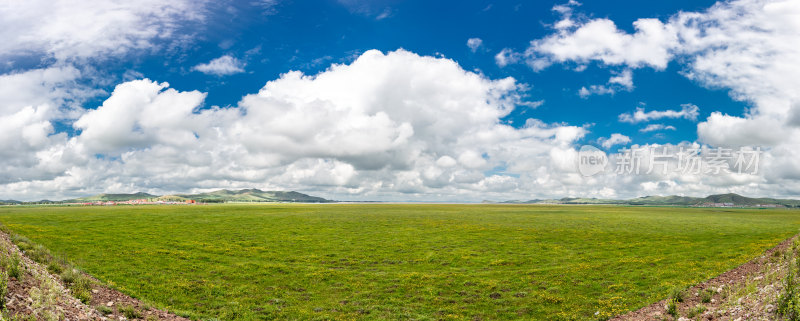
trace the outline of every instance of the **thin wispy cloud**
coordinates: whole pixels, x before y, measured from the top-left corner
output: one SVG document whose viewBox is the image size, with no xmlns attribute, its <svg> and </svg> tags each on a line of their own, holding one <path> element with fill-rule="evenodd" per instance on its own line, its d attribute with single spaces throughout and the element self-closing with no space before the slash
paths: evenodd
<svg viewBox="0 0 800 321">
<path fill-rule="evenodd" d="M 640 132 L 647 133 L 645 132 L 664 131 L 669 130 L 674 131 L 678 129 L 674 126 L 670 125 L 658 124 L 650 124 L 645 127 L 641 129 L 640 128 Z"/>
<path fill-rule="evenodd" d="M 677 119 L 696 120 L 699 114 L 699 107 L 692 104 L 684 104 L 680 110 L 658 110 L 646 111 L 645 108 L 639 107 L 632 113 L 620 114 L 618 118 L 620 122 L 635 123 L 646 122 L 663 119 Z"/>
</svg>

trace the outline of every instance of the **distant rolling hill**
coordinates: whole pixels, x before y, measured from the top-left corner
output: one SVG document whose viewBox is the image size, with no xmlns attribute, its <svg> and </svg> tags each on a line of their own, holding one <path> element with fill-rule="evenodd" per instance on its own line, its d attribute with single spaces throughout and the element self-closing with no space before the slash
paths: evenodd
<svg viewBox="0 0 800 321">
<path fill-rule="evenodd" d="M 140 199 L 150 199 L 158 196 L 146 193 L 138 192 L 139 193 L 127 194 L 105 194 L 105 193 L 66 201 L 82 202 L 113 201 L 124 201 Z"/>
<path fill-rule="evenodd" d="M 21 202 L 13 200 L 0 200 L 1 205 L 60 203 L 77 203 L 114 201 L 118 202 L 141 199 L 152 201 L 166 201 L 183 202 L 189 200 L 194 200 L 200 202 L 218 203 L 225 202 L 284 202 L 321 203 L 334 202 L 329 200 L 293 191 L 263 191 L 258 189 L 224 190 L 195 194 L 176 194 L 159 196 L 141 192 L 130 194 L 102 194 L 57 202 L 44 200 L 37 202 Z M 800 207 L 800 200 L 790 199 L 758 198 L 751 198 L 732 193 L 712 195 L 706 197 L 670 196 L 648 196 L 624 200 L 591 198 L 536 199 L 528 200 L 513 200 L 498 202 L 485 200 L 481 203 L 520 204 L 553 204 L 618 205 L 671 206 L 715 206 L 752 207 L 766 207 L 763 205 L 770 205 L 790 207 Z"/>
<path fill-rule="evenodd" d="M 728 194 L 710 195 L 703 200 L 708 203 L 733 203 L 737 205 L 746 205 L 769 204 L 776 204 L 795 207 L 800 206 L 800 200 L 784 199 L 762 198 L 751 198 L 742 196 L 737 194 L 730 193 Z"/>
<path fill-rule="evenodd" d="M 142 199 L 153 201 L 176 201 L 180 202 L 188 200 L 194 200 L 200 202 L 296 202 L 319 203 L 332 202 L 326 199 L 292 191 L 264 191 L 257 189 L 227 190 L 221 190 L 197 194 L 185 194 L 167 195 L 159 196 L 141 192 L 130 194 L 103 194 L 62 201 L 67 203 L 123 201 Z"/>
<path fill-rule="evenodd" d="M 643 197 L 627 200 L 627 203 L 631 205 L 686 205 L 684 206 L 696 205 L 702 203 L 704 199 L 695 197 L 679 196 L 671 195 L 673 196 L 649 196 Z"/>
<path fill-rule="evenodd" d="M 228 190 L 225 189 L 207 193 L 175 195 L 187 199 L 193 199 L 199 201 L 214 201 L 237 202 L 302 202 L 317 203 L 332 202 L 323 198 L 316 197 L 301 193 L 292 191 L 287 192 L 283 191 L 262 191 L 258 189 Z"/>
<path fill-rule="evenodd" d="M 625 200 L 589 198 L 567 198 L 544 200 L 533 200 L 525 201 L 515 200 L 499 202 L 509 204 L 590 204 L 613 205 L 639 205 L 662 206 L 698 206 L 720 204 L 728 204 L 728 206 L 747 207 L 769 205 L 774 205 L 790 207 L 800 207 L 800 200 L 788 199 L 760 198 L 751 198 L 732 193 L 712 195 L 702 198 L 698 197 L 676 196 L 648 196 Z"/>
</svg>

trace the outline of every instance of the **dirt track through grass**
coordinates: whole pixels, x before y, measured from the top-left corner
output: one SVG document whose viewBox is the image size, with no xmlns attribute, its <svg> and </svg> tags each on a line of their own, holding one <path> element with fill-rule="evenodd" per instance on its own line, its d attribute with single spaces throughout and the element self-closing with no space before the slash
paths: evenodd
<svg viewBox="0 0 800 321">
<path fill-rule="evenodd" d="M 319 205 L 268 205 L 158 206 L 126 207 L 0 207 L 0 221 L 13 230 L 49 247 L 54 254 L 66 256 L 91 274 L 129 294 L 168 309 L 197 318 L 246 319 L 479 319 L 596 319 L 634 309 L 666 297 L 672 288 L 697 283 L 745 262 L 797 232 L 800 227 L 800 211 L 579 206 L 335 204 Z"/>
</svg>

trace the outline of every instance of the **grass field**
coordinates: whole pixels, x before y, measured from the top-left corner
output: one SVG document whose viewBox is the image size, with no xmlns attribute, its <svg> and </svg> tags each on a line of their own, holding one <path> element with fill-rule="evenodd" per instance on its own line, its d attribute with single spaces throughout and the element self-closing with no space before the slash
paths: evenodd
<svg viewBox="0 0 800 321">
<path fill-rule="evenodd" d="M 53 253 L 66 257 L 91 274 L 133 296 L 197 319 L 374 319 L 427 320 L 518 319 L 567 320 L 601 319 L 664 298 L 672 288 L 696 283 L 743 263 L 799 231 L 800 211 L 582 206 L 461 205 L 294 205 L 250 205 L 106 207 L 0 207 L 0 221 L 14 231 L 50 248 Z"/>
</svg>

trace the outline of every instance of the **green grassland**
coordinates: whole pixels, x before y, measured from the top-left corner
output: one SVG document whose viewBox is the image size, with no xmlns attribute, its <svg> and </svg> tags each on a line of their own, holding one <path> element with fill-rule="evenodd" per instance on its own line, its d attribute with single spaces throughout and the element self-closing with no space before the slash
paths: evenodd
<svg viewBox="0 0 800 321">
<path fill-rule="evenodd" d="M 759 255 L 762 251 L 797 233 L 800 228 L 800 210 L 765 210 L 592 206 L 334 204 L 242 205 L 109 207 L 0 207 L 0 221 L 14 231 L 48 247 L 55 253 L 71 260 L 87 272 L 133 296 L 196 319 L 250 320 L 255 319 L 308 319 L 329 320 L 352 319 L 433 320 L 513 319 L 568 320 L 599 319 L 646 305 L 667 296 L 671 288 L 698 283 Z"/>
</svg>

